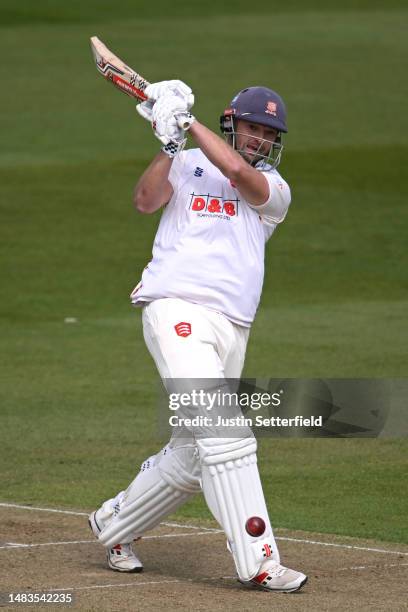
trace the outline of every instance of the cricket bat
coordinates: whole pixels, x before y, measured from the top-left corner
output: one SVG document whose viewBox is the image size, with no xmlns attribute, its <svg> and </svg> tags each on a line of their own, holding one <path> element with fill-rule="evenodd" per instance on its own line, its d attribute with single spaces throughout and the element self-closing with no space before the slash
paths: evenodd
<svg viewBox="0 0 408 612">
<path fill-rule="evenodd" d="M 142 76 L 127 65 L 107 48 L 98 37 L 94 36 L 90 38 L 91 48 L 98 72 L 106 79 L 112 83 L 115 87 L 129 96 L 141 101 L 145 101 L 148 99 L 145 93 L 145 89 L 150 83 Z M 182 118 L 179 122 L 179 127 L 186 130 L 193 122 L 186 118 Z"/>
</svg>

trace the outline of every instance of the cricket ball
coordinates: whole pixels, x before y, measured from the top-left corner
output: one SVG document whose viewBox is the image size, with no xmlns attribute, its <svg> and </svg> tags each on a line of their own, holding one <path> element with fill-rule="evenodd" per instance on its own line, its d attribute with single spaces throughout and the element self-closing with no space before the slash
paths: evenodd
<svg viewBox="0 0 408 612">
<path fill-rule="evenodd" d="M 261 517 L 254 516 L 249 518 L 246 522 L 245 527 L 248 534 L 253 537 L 258 537 L 262 535 L 265 531 L 266 527 L 265 522 Z"/>
</svg>

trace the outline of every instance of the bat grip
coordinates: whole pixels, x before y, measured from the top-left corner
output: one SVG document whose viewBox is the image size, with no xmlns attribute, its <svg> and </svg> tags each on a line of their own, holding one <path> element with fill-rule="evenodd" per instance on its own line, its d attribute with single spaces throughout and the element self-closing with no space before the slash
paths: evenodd
<svg viewBox="0 0 408 612">
<path fill-rule="evenodd" d="M 191 126 L 195 119 L 190 113 L 183 113 L 177 116 L 177 123 L 180 128 L 184 130 L 188 130 Z"/>
</svg>

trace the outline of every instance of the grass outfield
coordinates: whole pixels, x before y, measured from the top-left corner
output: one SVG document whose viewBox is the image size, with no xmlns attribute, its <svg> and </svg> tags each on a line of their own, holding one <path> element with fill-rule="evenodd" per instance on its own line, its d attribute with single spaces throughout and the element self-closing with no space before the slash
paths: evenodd
<svg viewBox="0 0 408 612">
<path fill-rule="evenodd" d="M 286 1 L 284 10 L 268 6 L 257 7 L 258 14 L 247 14 L 247 2 L 210 3 L 207 14 L 201 14 L 202 3 L 163 3 L 111 2 L 1 1 L 0 34 L 2 96 L 0 102 L 0 178 L 2 294 L 1 303 L 1 500 L 89 509 L 129 481 L 142 459 L 158 449 L 155 415 L 156 371 L 142 340 L 139 311 L 131 310 L 127 297 L 146 263 L 159 216 L 140 216 L 132 210 L 130 191 L 158 146 L 149 129 L 132 108 L 132 102 L 102 81 L 93 67 L 88 40 L 94 33 L 150 80 L 181 77 L 196 91 L 196 115 L 216 131 L 219 114 L 234 93 L 248 84 L 270 84 L 287 99 L 290 132 L 280 171 L 293 187 L 293 209 L 268 246 L 266 279 L 261 307 L 251 335 L 245 371 L 246 376 L 301 377 L 406 377 L 407 236 L 407 84 L 401 59 L 406 51 L 406 10 L 402 2 L 342 2 L 310 2 L 306 11 L 300 1 Z M 406 441 L 395 440 L 261 440 L 260 462 L 273 523 L 278 526 L 403 542 L 403 501 L 401 493 L 406 467 Z M 183 517 L 209 517 L 201 496 L 178 512 Z M 66 324 L 65 317 L 75 317 L 78 323 Z"/>
</svg>

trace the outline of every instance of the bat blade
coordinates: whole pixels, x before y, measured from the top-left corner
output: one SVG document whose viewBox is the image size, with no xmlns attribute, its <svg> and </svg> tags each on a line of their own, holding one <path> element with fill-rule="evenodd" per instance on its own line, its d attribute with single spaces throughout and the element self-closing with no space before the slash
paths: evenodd
<svg viewBox="0 0 408 612">
<path fill-rule="evenodd" d="M 110 51 L 98 37 L 94 36 L 90 39 L 92 52 L 97 70 L 105 79 L 109 81 L 118 89 L 124 93 L 140 101 L 146 101 L 147 97 L 144 92 L 149 82 L 127 65 L 119 58 Z"/>
<path fill-rule="evenodd" d="M 105 79 L 109 81 L 118 89 L 128 95 L 140 101 L 145 101 L 148 99 L 145 93 L 145 89 L 150 83 L 139 74 L 127 65 L 107 48 L 103 42 L 97 37 L 93 36 L 90 40 L 92 52 L 97 70 Z M 190 116 L 186 116 L 182 115 L 177 121 L 179 127 L 185 130 L 190 127 L 194 119 Z"/>
</svg>

